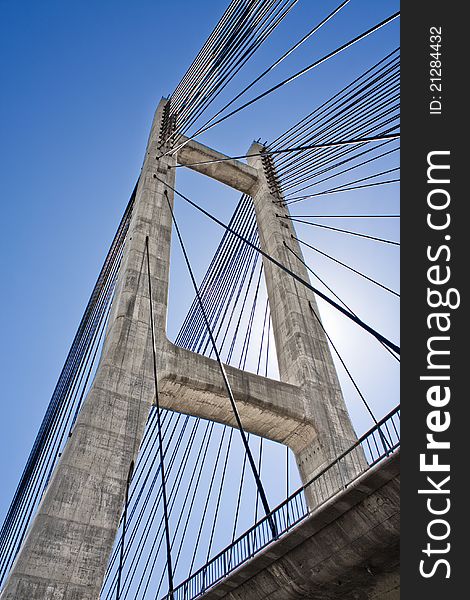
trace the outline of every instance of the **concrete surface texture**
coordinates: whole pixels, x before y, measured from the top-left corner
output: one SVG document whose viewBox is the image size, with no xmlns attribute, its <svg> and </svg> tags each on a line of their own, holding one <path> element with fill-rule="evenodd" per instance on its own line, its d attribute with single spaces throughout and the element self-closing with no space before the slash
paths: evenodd
<svg viewBox="0 0 470 600">
<path fill-rule="evenodd" d="M 120 519 L 130 465 L 136 458 L 154 396 L 148 284 L 145 247 L 148 235 L 160 405 L 166 408 L 232 425 L 236 424 L 217 362 L 173 345 L 166 337 L 166 325 L 172 220 L 169 202 L 172 206 L 176 159 L 183 165 L 225 156 L 191 140 L 177 154 L 163 156 L 159 143 L 162 131 L 169 126 L 165 118 L 166 100 L 162 100 L 157 108 L 150 135 L 106 336 L 97 374 L 0 597 L 4 600 L 97 600 Z M 275 381 L 227 366 L 227 373 L 245 430 L 288 445 L 294 452 L 304 483 L 356 440 L 343 399 L 328 344 L 317 316 L 318 310 L 313 293 L 265 259 L 264 266 L 281 380 Z M 248 165 L 234 160 L 190 167 L 253 196 L 262 249 L 308 281 L 305 266 L 287 250 L 287 245 L 303 260 L 290 220 L 278 217 L 289 213 L 272 184 L 272 167 L 259 157 L 251 157 Z M 363 456 L 358 452 L 345 466 L 344 478 L 353 478 L 366 467 Z M 307 498 L 311 508 L 324 499 L 312 486 Z M 333 489 L 341 489 L 343 482 L 336 474 Z M 253 145 L 250 154 L 263 149 Z"/>
</svg>

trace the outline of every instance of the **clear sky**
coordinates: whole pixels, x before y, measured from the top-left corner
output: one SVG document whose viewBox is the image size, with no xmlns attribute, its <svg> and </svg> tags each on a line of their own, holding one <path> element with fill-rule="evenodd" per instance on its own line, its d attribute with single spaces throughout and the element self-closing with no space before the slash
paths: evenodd
<svg viewBox="0 0 470 600">
<path fill-rule="evenodd" d="M 0 449 L 2 476 L 0 520 L 6 511 L 94 283 L 122 213 L 139 173 L 153 113 L 160 98 L 170 94 L 225 9 L 226 1 L 94 0 L 0 0 L 0 194 L 2 205 L 0 328 L 2 336 L 0 363 L 1 390 Z M 273 139 L 398 45 L 398 21 L 387 28 L 206 134 L 200 140 L 228 154 L 244 154 L 254 138 Z M 327 327 L 347 358 L 380 417 L 398 402 L 397 368 L 384 352 L 374 352 L 377 344 L 331 313 L 323 313 Z M 254 90 L 259 92 L 369 28 L 399 9 L 397 0 L 352 0 L 346 9 Z M 343 275 L 322 260 L 316 266 L 365 319 L 394 341 L 398 341 L 397 300 Z M 326 15 L 339 2 L 302 0 L 227 93 L 237 91 Z M 316 245 L 349 261 L 398 290 L 398 250 L 325 232 L 315 234 Z M 177 213 L 198 278 L 204 272 L 222 232 L 189 209 L 177 204 Z M 220 185 L 179 169 L 177 187 L 226 221 L 240 196 Z M 390 186 L 315 205 L 315 210 L 335 211 L 370 212 L 398 212 L 398 187 Z M 172 266 L 169 332 L 174 337 L 193 295 L 180 258 L 176 252 Z M 362 231 L 398 239 L 397 223 L 362 224 Z M 359 431 L 370 426 L 345 382 L 345 391 Z M 312 231 L 299 225 L 299 238 L 312 239 Z M 304 202 L 292 211 L 298 214 L 313 212 Z"/>
</svg>

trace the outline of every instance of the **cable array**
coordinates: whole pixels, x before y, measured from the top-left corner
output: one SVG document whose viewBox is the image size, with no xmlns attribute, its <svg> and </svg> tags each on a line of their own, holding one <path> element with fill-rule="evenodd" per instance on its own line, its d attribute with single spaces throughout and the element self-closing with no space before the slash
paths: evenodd
<svg viewBox="0 0 470 600">
<path fill-rule="evenodd" d="M 232 0 L 227 9 L 171 96 L 171 117 L 175 118 L 176 128 L 175 136 L 185 133 L 213 103 L 215 99 L 232 80 L 289 13 L 299 0 Z"/>
<path fill-rule="evenodd" d="M 273 157 L 286 203 L 291 204 L 304 200 L 341 191 L 350 191 L 355 184 L 384 176 L 398 169 L 388 169 L 352 181 L 348 178 L 367 164 L 368 169 L 375 163 L 398 152 L 399 147 L 397 139 L 387 139 L 376 142 L 365 142 L 343 147 L 317 148 L 294 151 L 285 156 L 279 156 L 275 151 L 297 145 L 320 145 L 324 143 L 370 136 L 385 136 L 397 131 L 399 124 L 399 56 L 397 48 L 332 97 L 294 125 L 267 147 L 274 152 Z M 320 185 L 332 180 L 339 181 L 334 187 L 325 189 Z M 306 190 L 310 190 L 308 194 L 298 195 Z M 390 183 L 382 181 L 372 183 Z"/>
<path fill-rule="evenodd" d="M 264 76 L 268 73 L 312 35 L 316 32 L 342 9 L 348 3 L 342 2 L 336 9 L 325 18 L 305 36 L 295 44 L 284 54 L 264 71 L 241 92 L 233 98 L 217 113 L 204 124 L 198 128 L 196 132 L 191 135 L 190 139 L 193 139 L 223 122 L 275 92 L 315 69 L 370 36 L 374 34 L 397 19 L 401 13 L 398 12 L 393 14 L 325 55 L 271 87 L 234 109 L 224 115 L 220 116 L 233 102 L 247 91 Z M 183 143 L 172 150 L 175 152 L 187 142 L 181 142 Z"/>
<path fill-rule="evenodd" d="M 97 359 L 106 326 L 123 251 L 125 239 L 131 218 L 137 185 L 136 185 L 112 243 L 90 298 L 55 388 L 2 527 L 0 534 L 0 583 L 4 580 L 19 549 L 56 464 L 70 433 L 96 368 Z"/>
</svg>

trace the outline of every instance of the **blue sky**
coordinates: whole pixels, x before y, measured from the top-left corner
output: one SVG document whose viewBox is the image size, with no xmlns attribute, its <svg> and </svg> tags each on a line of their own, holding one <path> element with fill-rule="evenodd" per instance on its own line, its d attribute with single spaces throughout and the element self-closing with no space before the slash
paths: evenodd
<svg viewBox="0 0 470 600">
<path fill-rule="evenodd" d="M 1 403 L 0 436 L 2 471 L 1 519 L 7 508 L 107 249 L 140 170 L 147 137 L 156 103 L 173 90 L 227 5 L 220 0 L 186 1 L 61 0 L 26 1 L 0 0 L 0 191 L 2 203 L 1 270 Z M 228 154 L 244 154 L 254 138 L 273 139 L 398 44 L 398 21 L 374 36 L 206 134 L 200 140 Z M 398 10 L 397 1 L 353 0 L 335 20 L 254 89 L 260 92 Z M 329 331 L 342 348 L 381 415 L 398 401 L 397 369 L 388 358 L 374 352 L 373 342 L 331 313 L 323 313 Z M 338 2 L 302 1 L 229 90 L 236 92 L 329 12 Z M 337 279 L 337 289 L 378 329 L 393 340 L 399 339 L 396 300 L 374 291 L 319 261 L 318 271 Z M 356 264 L 393 287 L 398 288 L 398 250 L 315 232 L 317 245 L 339 256 L 356 260 Z M 189 209 L 177 203 L 177 214 L 198 278 L 203 274 L 222 232 Z M 217 183 L 179 169 L 177 187 L 227 222 L 239 195 Z M 397 212 L 398 206 L 396 185 L 382 190 L 328 201 L 326 211 L 348 211 L 355 201 L 361 212 Z M 192 297 L 190 284 L 177 251 L 173 260 L 169 331 L 174 337 Z M 374 222 L 374 234 L 398 238 L 397 224 Z M 355 417 L 359 428 L 368 426 L 360 410 Z M 299 225 L 299 236 L 308 239 L 313 233 Z M 313 212 L 303 204 L 292 210 L 297 214 Z"/>
</svg>

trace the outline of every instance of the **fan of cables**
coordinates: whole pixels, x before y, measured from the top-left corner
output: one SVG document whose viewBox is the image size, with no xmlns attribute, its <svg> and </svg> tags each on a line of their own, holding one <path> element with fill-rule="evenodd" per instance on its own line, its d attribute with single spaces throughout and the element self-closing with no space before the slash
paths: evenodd
<svg viewBox="0 0 470 600">
<path fill-rule="evenodd" d="M 290 204 L 323 195 L 349 191 L 357 188 L 397 182 L 398 166 L 353 180 L 349 178 L 360 168 L 397 153 L 399 149 L 399 140 L 386 137 L 392 133 L 396 133 L 399 126 L 399 53 L 396 49 L 361 75 L 271 143 L 268 148 L 273 152 L 277 174 L 282 184 L 285 201 Z M 308 148 L 304 150 L 295 150 L 286 154 L 276 154 L 277 151 L 292 147 L 321 145 L 326 142 L 339 144 L 328 148 Z M 342 143 L 372 136 L 377 142 Z"/>
<path fill-rule="evenodd" d="M 209 107 L 215 99 L 231 81 L 293 8 L 299 0 L 232 0 L 222 17 L 171 96 L 171 116 L 175 116 L 177 132 L 182 135 L 194 124 Z"/>
<path fill-rule="evenodd" d="M 121 221 L 94 288 L 42 422 L 0 533 L 0 583 L 4 580 L 21 545 L 29 525 L 72 428 L 95 371 L 111 305 L 135 198 L 136 186 Z"/>
</svg>

